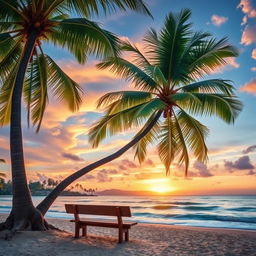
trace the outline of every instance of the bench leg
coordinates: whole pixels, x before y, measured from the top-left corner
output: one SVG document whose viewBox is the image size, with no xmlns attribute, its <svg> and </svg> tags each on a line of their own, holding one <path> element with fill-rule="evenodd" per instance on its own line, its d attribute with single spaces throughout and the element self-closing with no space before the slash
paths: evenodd
<svg viewBox="0 0 256 256">
<path fill-rule="evenodd" d="M 82 236 L 87 236 L 87 226 L 84 226 L 82 229 Z"/>
<path fill-rule="evenodd" d="M 129 241 L 129 231 L 128 228 L 125 232 L 125 241 Z"/>
<path fill-rule="evenodd" d="M 78 224 L 76 224 L 75 227 L 75 238 L 79 238 L 79 234 L 80 228 Z"/>
<path fill-rule="evenodd" d="M 119 238 L 118 242 L 121 243 L 123 242 L 123 229 L 120 229 L 119 227 Z"/>
</svg>

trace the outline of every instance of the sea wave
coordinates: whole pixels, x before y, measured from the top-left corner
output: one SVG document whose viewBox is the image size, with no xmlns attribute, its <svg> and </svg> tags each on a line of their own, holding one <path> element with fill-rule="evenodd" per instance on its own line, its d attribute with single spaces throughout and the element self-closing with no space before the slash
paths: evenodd
<svg viewBox="0 0 256 256">
<path fill-rule="evenodd" d="M 256 208 L 254 207 L 239 207 L 235 208 L 229 208 L 226 210 L 232 211 L 247 212 L 256 212 Z"/>
<path fill-rule="evenodd" d="M 183 219 L 201 220 L 216 221 L 231 222 L 235 222 L 252 223 L 256 223 L 256 217 L 243 217 L 227 216 L 217 215 L 199 214 L 182 214 L 174 216 L 173 214 L 167 215 L 169 214 L 165 215 L 165 218 L 170 217 L 176 219 L 180 219 L 185 220 Z"/>
<path fill-rule="evenodd" d="M 184 209 L 192 211 L 210 211 L 215 210 L 219 208 L 218 206 L 187 206 L 182 208 L 184 208 Z"/>
</svg>

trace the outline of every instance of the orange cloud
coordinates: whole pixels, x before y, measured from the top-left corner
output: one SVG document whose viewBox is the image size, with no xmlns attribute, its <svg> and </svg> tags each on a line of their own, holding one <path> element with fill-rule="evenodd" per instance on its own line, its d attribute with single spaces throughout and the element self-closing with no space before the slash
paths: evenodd
<svg viewBox="0 0 256 256">
<path fill-rule="evenodd" d="M 240 88 L 240 92 L 241 91 L 254 94 L 256 95 L 256 78 L 253 78 L 252 80 L 245 84 Z"/>
<path fill-rule="evenodd" d="M 256 47 L 252 52 L 252 58 L 256 60 Z"/>
<path fill-rule="evenodd" d="M 256 72 L 256 67 L 252 67 L 251 70 L 251 71 Z"/>
<path fill-rule="evenodd" d="M 242 34 L 241 43 L 241 44 L 248 45 L 253 44 L 251 43 L 256 42 L 256 26 L 246 26 Z"/>
<path fill-rule="evenodd" d="M 228 21 L 228 17 L 220 16 L 216 15 L 212 15 L 211 18 L 212 24 L 216 26 L 220 26 Z"/>
<path fill-rule="evenodd" d="M 243 13 L 247 15 L 248 15 L 248 17 L 252 18 L 256 17 L 256 10 L 252 5 L 250 0 L 241 0 L 239 6 L 238 4 L 238 8 L 241 8 Z"/>
<path fill-rule="evenodd" d="M 97 82 L 106 81 L 106 79 L 115 79 L 116 77 L 114 74 L 106 70 L 100 70 L 96 68 L 96 66 L 97 62 L 93 61 L 88 63 L 85 65 L 78 64 L 76 61 L 68 61 L 64 60 L 66 61 L 60 61 L 59 64 L 66 74 L 67 74 L 74 80 L 78 83 L 93 83 Z"/>
</svg>

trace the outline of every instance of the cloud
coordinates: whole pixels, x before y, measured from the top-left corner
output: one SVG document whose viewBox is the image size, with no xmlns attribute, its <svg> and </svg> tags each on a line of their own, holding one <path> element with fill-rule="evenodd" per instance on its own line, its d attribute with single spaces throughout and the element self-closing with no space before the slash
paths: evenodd
<svg viewBox="0 0 256 256">
<path fill-rule="evenodd" d="M 77 156 L 77 155 L 69 153 L 62 153 L 62 157 L 63 157 L 70 160 L 75 161 L 84 161 L 84 159 Z"/>
<path fill-rule="evenodd" d="M 241 152 L 244 154 L 247 154 L 256 150 L 256 145 L 251 145 L 253 146 L 250 146 Z"/>
<path fill-rule="evenodd" d="M 218 26 L 220 26 L 228 21 L 228 17 L 220 16 L 216 15 L 212 15 L 211 17 L 211 21 L 213 25 Z"/>
<path fill-rule="evenodd" d="M 252 55 L 251 55 L 253 59 L 255 59 L 256 61 L 256 48 L 252 51 Z"/>
<path fill-rule="evenodd" d="M 241 0 L 239 6 L 238 4 L 238 8 L 241 8 L 243 13 L 247 15 L 247 16 L 251 18 L 255 18 L 256 16 L 256 8 L 253 7 L 251 1 L 249 0 Z"/>
<path fill-rule="evenodd" d="M 113 177 L 111 177 L 119 172 L 115 169 L 101 169 L 96 172 L 98 173 L 94 175 L 88 174 L 83 177 L 83 180 L 95 180 L 95 181 L 100 183 L 111 182 L 113 179 Z"/>
<path fill-rule="evenodd" d="M 248 20 L 248 17 L 245 15 L 242 20 L 241 26 L 242 24 L 242 26 L 246 24 Z"/>
<path fill-rule="evenodd" d="M 249 93 L 256 94 L 256 78 L 253 78 L 252 80 L 245 84 L 241 87 L 240 86 L 240 91 Z"/>
<path fill-rule="evenodd" d="M 78 64 L 76 61 L 72 61 L 62 60 L 57 63 L 61 66 L 61 67 L 63 71 L 78 83 L 95 83 L 112 79 L 115 79 L 116 77 L 115 75 L 107 70 L 99 70 L 96 66 L 97 62 L 93 61 L 89 62 L 85 65 Z"/>
<path fill-rule="evenodd" d="M 189 172 L 189 176 L 192 177 L 190 176 L 199 177 L 210 177 L 214 175 L 212 174 L 204 163 L 197 161 L 195 161 L 193 165 L 193 167 L 198 171 L 196 172 Z"/>
<path fill-rule="evenodd" d="M 154 162 L 150 159 L 146 159 L 148 160 L 145 160 L 143 164 L 153 167 L 155 166 Z"/>
<path fill-rule="evenodd" d="M 253 43 L 254 42 L 256 42 L 256 26 L 251 26 L 247 25 L 244 30 L 242 34 L 241 42 L 240 43 L 245 45 L 247 46 Z"/>
<path fill-rule="evenodd" d="M 96 176 L 97 182 L 103 183 L 106 182 L 110 182 L 112 181 L 112 177 L 109 177 L 109 170 L 103 169 L 99 171 L 98 172 Z"/>
<path fill-rule="evenodd" d="M 236 169 L 237 170 L 250 170 L 254 169 L 254 167 L 251 162 L 249 157 L 247 156 L 243 156 L 241 157 L 235 161 L 234 162 L 230 161 L 224 161 L 224 167 L 225 167 L 230 170 Z"/>
<path fill-rule="evenodd" d="M 256 72 L 256 67 L 252 67 L 251 70 L 251 71 Z"/>
<path fill-rule="evenodd" d="M 123 159 L 125 160 L 122 160 L 118 166 L 119 169 L 122 170 L 129 170 L 131 168 L 138 168 L 138 165 L 137 165 L 133 162 L 128 159 Z"/>
</svg>

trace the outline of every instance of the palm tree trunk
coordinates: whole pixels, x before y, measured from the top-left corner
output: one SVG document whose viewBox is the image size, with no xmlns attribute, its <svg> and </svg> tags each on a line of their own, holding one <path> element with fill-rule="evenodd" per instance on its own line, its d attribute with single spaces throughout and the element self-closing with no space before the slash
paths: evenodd
<svg viewBox="0 0 256 256">
<path fill-rule="evenodd" d="M 24 49 L 15 81 L 13 93 L 12 97 L 11 112 L 10 135 L 10 151 L 11 157 L 12 179 L 12 185 L 13 199 L 12 210 L 5 224 L 7 229 L 11 229 L 14 233 L 18 230 L 23 229 L 29 226 L 32 229 L 38 229 L 39 225 L 42 229 L 42 216 L 38 210 L 33 205 L 30 191 L 28 186 L 25 167 L 23 148 L 22 130 L 21 121 L 21 109 L 23 85 L 26 71 L 29 61 L 32 55 L 38 34 L 36 31 L 31 31 L 26 43 Z M 37 222 L 40 224 L 33 224 Z"/>
<path fill-rule="evenodd" d="M 81 177 L 91 171 L 105 164 L 110 162 L 119 157 L 127 151 L 143 138 L 152 128 L 156 123 L 160 117 L 162 113 L 162 111 L 158 111 L 157 113 L 148 126 L 136 137 L 130 142 L 116 152 L 87 166 L 74 173 L 66 178 L 60 183 L 51 192 L 37 207 L 38 210 L 44 215 L 48 210 L 55 200 L 60 194 L 64 189 L 77 179 Z"/>
</svg>

